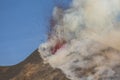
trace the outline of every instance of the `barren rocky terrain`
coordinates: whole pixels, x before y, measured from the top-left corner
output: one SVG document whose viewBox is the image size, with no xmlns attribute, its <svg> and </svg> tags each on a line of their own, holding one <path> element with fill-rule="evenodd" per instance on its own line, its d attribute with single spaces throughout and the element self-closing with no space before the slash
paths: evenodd
<svg viewBox="0 0 120 80">
<path fill-rule="evenodd" d="M 35 51 L 26 59 L 22 62 L 18 64 L 11 66 L 1 66 L 0 69 L 0 80 L 70 80 L 68 79 L 67 79 L 63 73 L 59 70 L 51 68 L 49 64 L 43 64 L 43 61 L 39 55 L 39 53 L 37 50 Z"/>
</svg>

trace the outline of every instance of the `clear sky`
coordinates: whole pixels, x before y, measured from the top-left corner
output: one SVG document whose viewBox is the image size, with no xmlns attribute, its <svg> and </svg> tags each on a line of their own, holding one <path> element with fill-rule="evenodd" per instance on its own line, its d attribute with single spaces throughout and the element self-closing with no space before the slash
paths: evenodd
<svg viewBox="0 0 120 80">
<path fill-rule="evenodd" d="M 23 60 L 33 52 L 40 44 L 41 43 L 45 41 L 47 37 L 46 32 L 47 34 L 47 28 L 49 25 L 49 21 L 52 14 L 53 8 L 57 5 L 68 6 L 68 4 L 72 1 L 70 0 L 0 0 L 0 65 L 11 65 L 16 64 L 21 61 Z"/>
</svg>

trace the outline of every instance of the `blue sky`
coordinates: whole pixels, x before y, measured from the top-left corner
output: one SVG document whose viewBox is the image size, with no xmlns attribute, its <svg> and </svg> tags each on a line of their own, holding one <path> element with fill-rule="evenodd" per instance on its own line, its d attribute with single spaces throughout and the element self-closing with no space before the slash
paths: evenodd
<svg viewBox="0 0 120 80">
<path fill-rule="evenodd" d="M 49 21 L 52 14 L 53 8 L 57 5 L 61 5 L 65 7 L 72 1 L 70 0 L 0 0 L 0 65 L 12 65 L 16 64 L 21 61 L 23 60 L 33 52 L 40 44 L 41 43 L 45 41 L 47 37 L 47 34 L 46 34 L 48 30 L 47 31 L 49 25 Z"/>
</svg>

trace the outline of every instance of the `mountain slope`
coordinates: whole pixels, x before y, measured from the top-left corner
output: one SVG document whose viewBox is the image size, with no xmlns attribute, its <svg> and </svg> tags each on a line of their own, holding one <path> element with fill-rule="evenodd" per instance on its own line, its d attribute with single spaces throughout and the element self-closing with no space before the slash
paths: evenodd
<svg viewBox="0 0 120 80">
<path fill-rule="evenodd" d="M 51 68 L 49 64 L 43 64 L 43 61 L 39 55 L 39 53 L 37 50 L 35 51 L 26 59 L 22 62 L 13 66 L 8 66 L 4 67 L 6 66 L 1 66 L 0 69 L 0 80 L 68 80 L 65 76 L 60 70 Z"/>
<path fill-rule="evenodd" d="M 1 66 L 0 69 L 0 80 L 70 80 L 68 79 L 67 79 L 63 73 L 59 70 L 58 69 L 54 69 L 48 64 L 43 64 L 43 61 L 39 54 L 39 53 L 36 49 L 29 57 L 22 62 L 18 64 L 11 66 Z M 115 76 L 110 79 L 111 80 L 120 80 L 120 66 L 118 66 L 114 69 L 116 72 Z M 107 80 L 109 79 L 105 79 L 103 80 Z"/>
</svg>

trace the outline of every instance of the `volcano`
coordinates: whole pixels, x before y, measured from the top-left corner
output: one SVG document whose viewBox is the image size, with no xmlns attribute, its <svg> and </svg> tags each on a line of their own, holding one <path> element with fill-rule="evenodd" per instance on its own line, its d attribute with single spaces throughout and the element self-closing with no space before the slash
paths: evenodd
<svg viewBox="0 0 120 80">
<path fill-rule="evenodd" d="M 120 80 L 120 0 L 72 0 L 72 2 L 69 8 L 67 9 L 63 9 L 59 7 L 56 6 L 53 11 L 52 20 L 50 27 L 50 31 L 48 33 L 48 38 L 44 43 L 40 44 L 39 48 L 29 57 L 24 61 L 16 65 L 8 67 L 1 67 L 0 70 L 0 80 L 69 80 L 67 79 L 74 80 Z"/>
</svg>

